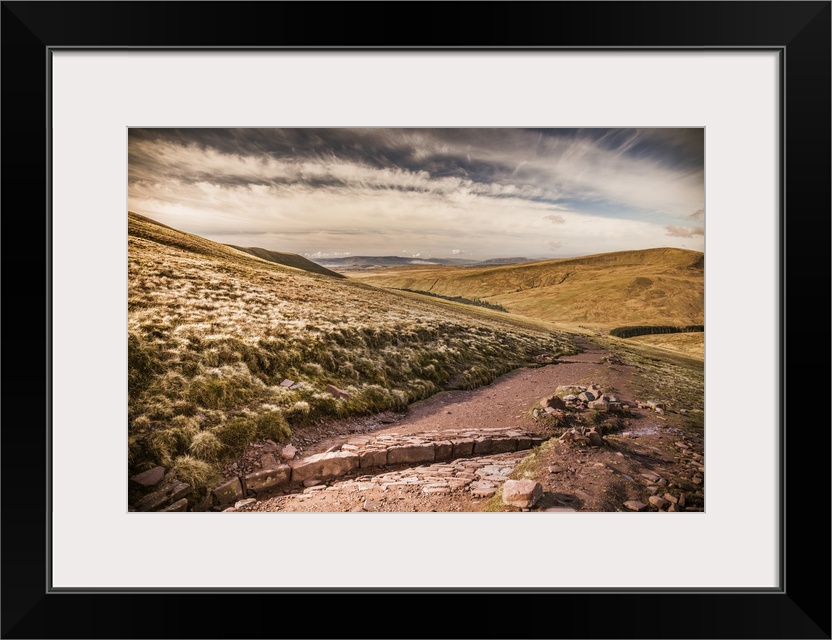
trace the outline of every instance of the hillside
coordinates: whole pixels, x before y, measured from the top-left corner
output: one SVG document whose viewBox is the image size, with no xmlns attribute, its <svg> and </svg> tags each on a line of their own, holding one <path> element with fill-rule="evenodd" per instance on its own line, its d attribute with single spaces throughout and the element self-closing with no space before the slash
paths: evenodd
<svg viewBox="0 0 832 640">
<path fill-rule="evenodd" d="M 279 252 L 257 247 L 243 247 L 232 245 L 226 245 L 235 249 L 268 261 L 310 272 L 337 278 L 344 278 L 345 276 L 330 270 L 298 254 Z"/>
<path fill-rule="evenodd" d="M 433 267 L 426 266 L 392 269 L 354 276 L 376 286 L 423 291 L 446 296 L 459 296 L 501 305 L 513 313 L 558 323 L 587 326 L 607 330 L 616 326 L 649 324 L 684 325 L 704 323 L 704 258 L 703 253 L 673 248 L 659 248 L 639 251 L 627 251 L 488 268 Z"/>
<path fill-rule="evenodd" d="M 377 289 L 360 282 L 311 273 L 176 230 L 139 215 L 128 214 L 128 400 L 129 467 L 132 474 L 161 464 L 195 487 L 205 486 L 252 441 L 266 439 L 281 441 L 322 419 L 398 409 L 443 389 L 475 388 L 544 354 L 557 356 L 576 351 L 569 336 L 547 329 L 545 324 L 447 301 Z"/>
<path fill-rule="evenodd" d="M 145 216 L 132 212 L 128 212 L 129 234 L 134 237 L 150 239 L 174 247 L 211 257 L 229 257 L 236 260 L 243 259 L 237 252 L 242 252 L 259 259 L 310 272 L 337 278 L 345 277 L 329 270 L 297 254 L 277 252 L 255 247 L 240 247 L 220 244 L 200 237 L 177 230 Z"/>
</svg>

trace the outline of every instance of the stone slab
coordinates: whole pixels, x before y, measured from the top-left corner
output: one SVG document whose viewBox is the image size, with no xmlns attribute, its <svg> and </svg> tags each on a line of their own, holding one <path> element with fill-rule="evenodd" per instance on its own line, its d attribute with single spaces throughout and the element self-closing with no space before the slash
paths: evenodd
<svg viewBox="0 0 832 640">
<path fill-rule="evenodd" d="M 300 484 L 305 480 L 315 478 L 325 478 L 341 476 L 359 468 L 359 456 L 353 452 L 334 451 L 315 455 L 288 463 L 292 470 L 291 481 Z"/>
<path fill-rule="evenodd" d="M 275 467 L 251 473 L 246 476 L 246 484 L 247 488 L 257 492 L 261 491 L 265 491 L 290 482 L 292 471 L 288 465 L 280 465 Z"/>
<path fill-rule="evenodd" d="M 454 447 L 453 443 L 449 441 L 434 442 L 435 452 L 435 460 L 438 462 L 452 460 Z"/>
<path fill-rule="evenodd" d="M 491 453 L 495 454 L 513 452 L 517 450 L 517 440 L 512 438 L 496 438 L 492 440 L 492 449 Z"/>
<path fill-rule="evenodd" d="M 211 489 L 212 492 L 219 502 L 221 506 L 233 503 L 243 498 L 243 493 L 239 478 L 235 477 Z"/>
<path fill-rule="evenodd" d="M 159 510 L 161 512 L 183 512 L 187 511 L 188 505 L 188 499 L 182 498 L 173 503 L 166 507 Z"/>
<path fill-rule="evenodd" d="M 473 438 L 462 438 L 460 439 L 455 439 L 451 440 L 453 447 L 453 458 L 468 457 L 473 454 L 474 442 Z"/>
<path fill-rule="evenodd" d="M 135 483 L 141 486 L 146 487 L 156 486 L 164 478 L 165 468 L 160 466 L 158 466 L 147 471 L 137 474 L 130 479 Z"/>
<path fill-rule="evenodd" d="M 424 462 L 433 462 L 435 455 L 435 448 L 432 442 L 428 444 L 418 444 L 395 446 L 388 449 L 388 465 L 417 463 Z"/>
<path fill-rule="evenodd" d="M 387 449 L 366 449 L 358 453 L 359 459 L 359 465 L 361 469 L 377 467 L 382 467 L 387 465 L 388 456 Z"/>
</svg>

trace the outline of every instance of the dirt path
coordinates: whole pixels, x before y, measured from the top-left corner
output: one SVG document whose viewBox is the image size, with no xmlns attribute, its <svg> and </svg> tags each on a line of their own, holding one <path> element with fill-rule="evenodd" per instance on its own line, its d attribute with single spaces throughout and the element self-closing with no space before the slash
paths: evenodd
<svg viewBox="0 0 832 640">
<path fill-rule="evenodd" d="M 540 449 L 526 474 L 544 482 L 545 496 L 535 508 L 557 510 L 625 510 L 622 503 L 632 500 L 649 505 L 650 496 L 670 494 L 670 504 L 681 495 L 691 511 L 703 503 L 701 434 L 685 432 L 683 415 L 640 410 L 623 417 L 606 416 L 604 428 L 611 427 L 602 447 L 594 448 L 555 441 Z M 532 415 L 541 398 L 552 394 L 558 386 L 596 384 L 636 406 L 632 381 L 634 371 L 588 340 L 576 339 L 583 352 L 546 366 L 515 371 L 478 390 L 443 392 L 411 406 L 406 414 L 389 414 L 331 422 L 304 433 L 294 441 L 303 457 L 341 447 L 362 433 L 377 438 L 404 438 L 433 433 L 454 435 L 463 431 L 514 429 L 549 437 L 553 434 L 550 421 Z M 477 511 L 494 506 L 489 485 L 499 486 L 531 451 L 476 457 L 349 476 L 271 496 L 258 496 L 255 502 L 237 509 L 243 511 Z M 589 411 L 568 416 L 574 426 L 588 425 Z"/>
<path fill-rule="evenodd" d="M 584 351 L 577 355 L 564 358 L 559 363 L 536 368 L 521 369 L 502 376 L 490 384 L 474 390 L 441 392 L 425 400 L 412 404 L 407 413 L 395 414 L 391 413 L 336 421 L 306 431 L 300 439 L 300 448 L 304 455 L 318 453 L 344 443 L 354 433 L 384 433 L 413 434 L 428 430 L 437 431 L 462 429 L 474 426 L 495 427 L 521 427 L 531 430 L 539 430 L 540 426 L 530 413 L 530 409 L 543 397 L 552 393 L 560 385 L 599 383 L 613 387 L 624 397 L 633 397 L 629 386 L 631 372 L 622 367 L 617 372 L 601 361 L 607 354 L 594 344 L 579 338 L 576 342 Z"/>
</svg>

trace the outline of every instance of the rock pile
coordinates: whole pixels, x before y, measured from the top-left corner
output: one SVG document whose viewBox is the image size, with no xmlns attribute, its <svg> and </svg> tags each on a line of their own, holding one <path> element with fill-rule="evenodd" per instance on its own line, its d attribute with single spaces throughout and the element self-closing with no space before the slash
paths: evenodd
<svg viewBox="0 0 832 640">
<path fill-rule="evenodd" d="M 536 417 L 544 413 L 555 414 L 559 411 L 568 410 L 580 411 L 586 409 L 591 409 L 603 412 L 610 412 L 629 413 L 630 404 L 622 401 L 614 395 L 604 392 L 597 384 L 593 383 L 588 386 L 578 385 L 563 385 L 557 387 L 554 394 L 540 401 L 540 408 L 535 409 L 534 413 Z"/>
</svg>

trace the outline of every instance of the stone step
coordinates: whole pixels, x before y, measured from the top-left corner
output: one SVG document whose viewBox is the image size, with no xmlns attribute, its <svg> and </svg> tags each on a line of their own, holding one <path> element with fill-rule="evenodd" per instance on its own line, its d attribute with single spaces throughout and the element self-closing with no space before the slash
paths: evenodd
<svg viewBox="0 0 832 640">
<path fill-rule="evenodd" d="M 242 498 L 243 485 L 250 496 L 292 485 L 305 485 L 309 494 L 323 489 L 309 485 L 329 482 L 361 471 L 365 486 L 367 482 L 379 482 L 386 488 L 418 484 L 443 482 L 444 486 L 425 486 L 426 493 L 439 493 L 473 486 L 476 492 L 486 493 L 481 485 L 471 482 L 478 478 L 485 479 L 491 484 L 502 482 L 515 464 L 496 464 L 479 458 L 523 451 L 544 442 L 545 438 L 514 427 L 509 429 L 492 428 L 468 429 L 455 432 L 424 432 L 415 436 L 391 434 L 354 438 L 340 448 L 294 460 L 249 474 L 244 479 L 244 484 L 235 478 L 215 487 L 213 491 L 216 501 L 223 506 Z M 406 475 L 402 474 L 401 466 L 412 466 Z M 393 473 L 385 472 L 385 468 L 391 468 Z M 374 477 L 366 475 L 378 472 Z"/>
</svg>

